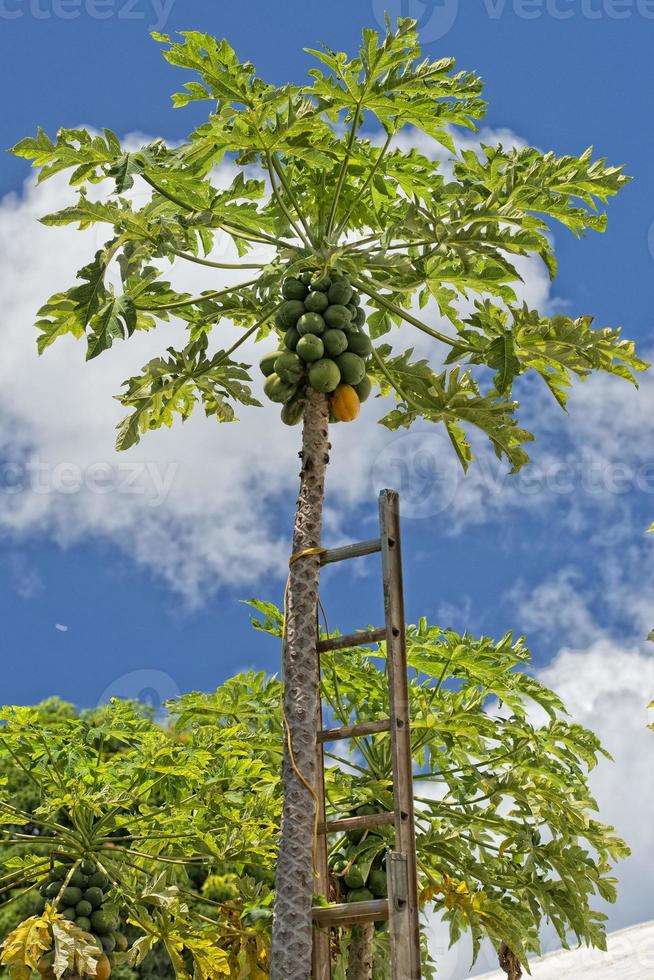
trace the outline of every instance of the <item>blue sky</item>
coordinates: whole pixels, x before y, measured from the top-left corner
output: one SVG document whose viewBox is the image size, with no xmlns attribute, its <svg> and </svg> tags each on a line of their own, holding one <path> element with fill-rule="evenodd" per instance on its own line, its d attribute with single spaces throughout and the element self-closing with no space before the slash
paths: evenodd
<svg viewBox="0 0 654 980">
<path fill-rule="evenodd" d="M 105 695 L 211 688 L 240 668 L 277 669 L 278 650 L 251 631 L 242 597 L 280 599 L 296 489 L 295 434 L 270 447 L 261 422 L 244 423 L 243 438 L 198 420 L 184 433 L 156 433 L 138 460 L 172 467 L 173 504 L 133 509 L 130 494 L 80 497 L 30 483 L 18 496 L 8 492 L 23 461 L 35 452 L 51 468 L 63 460 L 106 460 L 113 416 L 103 423 L 114 380 L 81 370 L 81 354 L 69 349 L 37 363 L 29 334 L 34 310 L 50 291 L 66 285 L 97 243 L 38 228 L 33 218 L 52 208 L 52 198 L 34 194 L 24 161 L 5 156 L 0 174 L 0 256 L 9 276 L 11 337 L 29 338 L 19 356 L 4 336 L 5 380 L 0 415 L 1 486 L 0 501 L 0 609 L 5 664 L 1 702 L 31 703 L 54 693 L 85 706 Z M 397 481 L 407 505 L 404 527 L 408 613 L 497 636 L 510 628 L 529 634 L 538 668 L 564 683 L 584 722 L 600 721 L 566 671 L 565 650 L 577 651 L 578 678 L 601 665 L 610 679 L 620 658 L 634 651 L 651 678 L 651 658 L 643 640 L 654 614 L 651 546 L 644 531 L 654 516 L 654 479 L 647 450 L 654 397 L 648 381 L 638 395 L 611 378 L 576 392 L 567 420 L 534 385 L 523 385 L 524 415 L 540 438 L 533 451 L 535 485 L 505 476 L 484 447 L 471 477 L 463 481 L 438 438 L 421 431 L 400 441 L 376 435 L 372 413 L 358 445 L 356 432 L 336 433 L 329 490 L 326 538 L 341 541 L 374 534 L 376 488 Z M 598 325 L 619 325 L 651 353 L 654 171 L 651 164 L 654 4 L 645 0 L 484 0 L 477 2 L 388 0 L 389 11 L 419 16 L 427 55 L 454 55 L 460 67 L 477 70 L 485 79 L 489 129 L 559 153 L 579 153 L 589 144 L 636 179 L 610 206 L 609 233 L 579 241 L 559 228 L 554 232 L 561 273 L 551 289 L 538 270 L 529 270 L 525 295 L 542 308 L 595 314 Z M 198 29 L 224 36 L 272 82 L 300 81 L 310 63 L 302 45 L 353 50 L 362 27 L 377 24 L 384 3 L 212 0 L 0 0 L 4 102 L 0 138 L 6 148 L 33 131 L 81 124 L 180 140 L 200 120 L 202 108 L 172 111 L 169 97 L 186 78 L 165 63 L 148 30 Z M 380 583 L 372 561 L 362 569 L 325 575 L 323 594 L 331 622 L 345 628 L 381 621 Z M 138 345 L 115 356 L 115 370 L 140 368 Z M 264 442 L 241 459 L 243 444 L 252 434 Z M 230 469 L 239 472 L 238 492 L 229 495 Z M 641 704 L 654 694 L 643 681 Z M 625 909 L 620 925 L 637 915 Z"/>
</svg>

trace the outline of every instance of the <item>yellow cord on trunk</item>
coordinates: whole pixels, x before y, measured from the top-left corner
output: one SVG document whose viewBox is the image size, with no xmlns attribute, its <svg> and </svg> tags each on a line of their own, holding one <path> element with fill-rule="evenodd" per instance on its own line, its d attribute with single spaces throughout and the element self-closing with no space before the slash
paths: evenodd
<svg viewBox="0 0 654 980">
<path fill-rule="evenodd" d="M 314 802 L 314 828 L 312 852 L 313 869 L 314 877 L 319 879 L 320 875 L 317 868 L 317 852 L 319 824 L 319 811 L 320 803 L 319 798 L 314 788 L 304 776 L 297 765 L 293 748 L 291 731 L 282 701 L 281 711 L 286 735 L 286 739 L 291 767 L 298 778 L 313 798 Z M 322 547 L 313 547 L 298 552 L 292 555 L 289 560 L 289 570 L 300 558 L 312 556 L 320 556 L 328 550 Z M 286 645 L 286 631 L 288 596 L 290 585 L 290 570 L 284 591 L 283 614 L 282 645 L 282 652 Z"/>
</svg>

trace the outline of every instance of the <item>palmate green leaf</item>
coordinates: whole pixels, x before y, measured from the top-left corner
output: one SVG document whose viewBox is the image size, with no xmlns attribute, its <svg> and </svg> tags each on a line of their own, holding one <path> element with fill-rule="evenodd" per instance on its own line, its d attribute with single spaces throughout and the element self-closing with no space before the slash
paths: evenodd
<svg viewBox="0 0 654 980">
<path fill-rule="evenodd" d="M 402 427 L 408 427 L 419 417 L 435 422 L 443 422 L 462 465 L 466 470 L 473 457 L 472 451 L 461 422 L 477 427 L 490 439 L 498 458 L 505 457 L 515 472 L 527 462 L 528 458 L 523 446 L 534 438 L 531 434 L 518 426 L 514 418 L 516 403 L 503 398 L 497 391 L 482 395 L 478 385 L 469 372 L 462 372 L 456 368 L 450 372 L 434 373 L 426 360 L 411 362 L 413 350 L 391 357 L 391 348 L 385 345 L 377 350 L 383 366 L 382 378 L 378 378 L 385 393 L 394 388 L 400 402 L 399 406 L 382 419 L 381 423 L 393 430 Z"/>
<path fill-rule="evenodd" d="M 118 137 L 110 130 L 104 129 L 104 139 L 100 136 L 95 136 L 82 129 L 60 129 L 55 144 L 40 127 L 36 137 L 23 139 L 10 151 L 18 156 L 31 160 L 34 167 L 40 168 L 38 180 L 40 182 L 66 169 L 75 168 L 70 179 L 71 186 L 87 182 L 93 183 L 105 178 L 102 169 L 106 164 L 111 164 L 121 152 L 121 146 Z"/>
<path fill-rule="evenodd" d="M 245 405 L 260 406 L 259 402 L 252 396 L 246 367 L 231 360 L 223 350 L 209 358 L 206 354 L 207 339 L 205 335 L 181 352 L 169 348 L 169 358 L 154 358 L 143 369 L 142 373 L 125 382 L 126 391 L 117 398 L 122 404 L 134 410 L 118 427 L 117 449 L 125 449 L 139 442 L 141 435 L 149 429 L 158 428 L 163 425 L 172 426 L 176 414 L 184 421 L 189 417 L 196 403 L 201 402 L 206 415 L 220 422 L 234 421 L 236 416 L 229 399 Z"/>
<path fill-rule="evenodd" d="M 77 223 L 80 231 L 86 229 L 97 223 L 106 223 L 121 231 L 126 231 L 137 237 L 148 239 L 148 230 L 146 222 L 136 213 L 132 209 L 126 200 L 118 199 L 116 203 L 112 202 L 90 201 L 82 191 L 77 204 L 47 215 L 40 219 L 43 224 L 54 227 Z"/>
<path fill-rule="evenodd" d="M 92 359 L 112 346 L 113 340 L 128 337 L 137 329 L 146 329 L 155 324 L 153 319 L 138 311 L 131 297 L 127 295 L 115 296 L 105 285 L 104 279 L 113 248 L 109 246 L 97 252 L 94 261 L 80 271 L 77 276 L 83 280 L 82 285 L 74 287 L 66 292 L 53 295 L 39 311 L 37 325 L 41 333 L 37 343 L 40 354 L 57 339 L 67 333 L 77 338 L 88 336 L 87 359 Z M 138 284 L 139 289 L 145 288 L 154 277 L 151 271 L 150 280 L 146 279 Z M 158 293 L 152 284 L 150 295 Z"/>
<path fill-rule="evenodd" d="M 117 297 L 111 296 L 107 301 L 89 321 L 90 331 L 88 338 L 87 360 L 92 359 L 111 347 L 115 339 L 123 339 L 131 335 L 137 327 L 137 312 L 132 301 L 126 296 Z"/>
<path fill-rule="evenodd" d="M 555 218 L 578 235 L 589 229 L 601 231 L 605 228 L 605 216 L 597 213 L 597 201 L 605 202 L 631 180 L 620 167 L 607 166 L 605 159 L 591 160 L 592 148 L 587 149 L 580 157 L 564 156 L 559 158 L 552 152 L 544 154 L 533 148 L 505 149 L 482 145 L 483 157 L 470 150 L 462 152 L 460 161 L 455 165 L 455 175 L 465 186 L 469 184 L 479 190 L 484 197 L 492 199 L 494 215 L 510 220 L 522 212 L 541 213 Z M 579 201 L 587 207 L 579 207 Z"/>
<path fill-rule="evenodd" d="M 72 288 L 66 292 L 54 294 L 38 312 L 37 328 L 42 332 L 38 340 L 38 349 L 40 354 L 59 337 L 69 333 L 78 338 L 84 336 L 87 325 L 109 296 L 103 282 L 107 264 L 107 250 L 99 250 L 93 261 L 78 272 L 78 278 L 83 280 L 83 284 Z"/>
<path fill-rule="evenodd" d="M 475 313 L 467 319 L 464 327 L 460 330 L 461 346 L 455 346 L 447 361 L 455 362 L 464 356 L 470 363 L 484 364 L 497 372 L 495 376 L 495 386 L 500 393 L 509 390 L 514 378 L 528 370 L 533 370 L 541 376 L 561 406 L 565 407 L 573 375 L 584 380 L 594 372 L 601 371 L 619 376 L 637 385 L 635 372 L 645 371 L 649 365 L 636 354 L 633 342 L 623 339 L 620 329 L 592 329 L 592 318 L 587 316 L 575 319 L 562 315 L 545 317 L 527 307 L 505 309 L 486 301 L 477 304 Z M 465 354 L 466 345 L 473 352 Z"/>
</svg>

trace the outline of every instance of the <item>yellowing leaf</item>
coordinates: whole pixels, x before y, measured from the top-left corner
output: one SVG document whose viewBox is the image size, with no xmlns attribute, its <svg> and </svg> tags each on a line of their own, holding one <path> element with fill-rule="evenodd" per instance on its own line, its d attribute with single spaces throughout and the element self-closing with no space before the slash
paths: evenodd
<svg viewBox="0 0 654 980">
<path fill-rule="evenodd" d="M 52 946 L 51 924 L 58 916 L 48 907 L 43 915 L 28 918 L 9 934 L 2 945 L 2 950 L 0 954 L 0 963 L 7 967 L 12 980 L 29 980 L 32 972 L 36 971 L 39 960 Z"/>
<path fill-rule="evenodd" d="M 52 931 L 54 939 L 55 951 L 54 972 L 59 979 L 68 970 L 73 975 L 81 975 L 94 976 L 97 972 L 97 964 L 103 953 L 102 948 L 92 936 L 78 928 L 74 923 L 62 918 L 52 923 Z"/>
</svg>

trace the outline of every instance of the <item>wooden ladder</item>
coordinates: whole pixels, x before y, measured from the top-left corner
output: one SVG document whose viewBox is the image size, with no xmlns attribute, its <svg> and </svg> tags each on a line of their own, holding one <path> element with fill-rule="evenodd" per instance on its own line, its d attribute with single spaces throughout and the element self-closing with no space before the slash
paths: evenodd
<svg viewBox="0 0 654 980">
<path fill-rule="evenodd" d="M 388 920 L 391 945 L 391 980 L 421 980 L 421 966 L 417 872 L 409 707 L 399 509 L 399 496 L 395 491 L 383 490 L 379 497 L 380 538 L 326 551 L 321 558 L 322 565 L 381 552 L 385 622 L 383 628 L 322 641 L 318 644 L 318 654 L 386 641 L 390 702 L 390 718 L 383 720 L 324 730 L 321 706 L 318 721 L 318 746 L 316 789 L 319 801 L 318 892 L 329 901 L 328 835 L 391 825 L 395 827 L 395 844 L 387 859 L 388 899 L 313 907 L 313 980 L 332 980 L 330 930 L 335 927 L 351 928 L 356 925 Z M 324 769 L 324 744 L 333 741 L 367 736 L 378 733 L 390 733 L 392 744 L 394 811 L 327 821 L 326 816 Z"/>
</svg>

